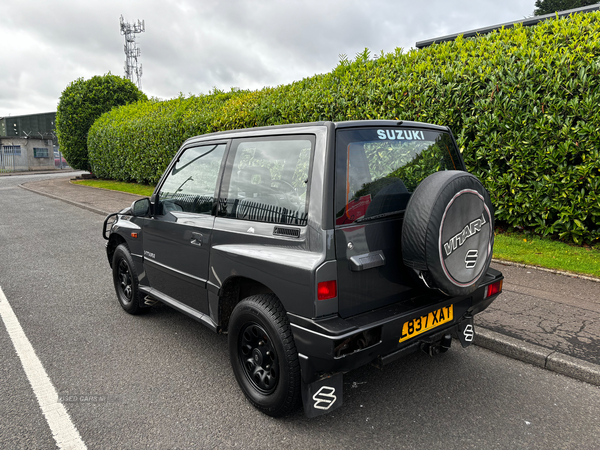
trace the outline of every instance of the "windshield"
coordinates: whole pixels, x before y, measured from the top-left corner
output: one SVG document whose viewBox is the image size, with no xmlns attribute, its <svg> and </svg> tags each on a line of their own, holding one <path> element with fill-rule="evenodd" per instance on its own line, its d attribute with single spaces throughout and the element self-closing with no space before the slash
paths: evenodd
<svg viewBox="0 0 600 450">
<path fill-rule="evenodd" d="M 432 130 L 382 127 L 358 129 L 338 130 L 336 137 L 336 225 L 344 225 L 385 216 L 404 211 L 412 193 L 421 181 L 434 172 L 445 170 L 463 170 L 463 165 L 455 145 L 449 133 Z"/>
</svg>

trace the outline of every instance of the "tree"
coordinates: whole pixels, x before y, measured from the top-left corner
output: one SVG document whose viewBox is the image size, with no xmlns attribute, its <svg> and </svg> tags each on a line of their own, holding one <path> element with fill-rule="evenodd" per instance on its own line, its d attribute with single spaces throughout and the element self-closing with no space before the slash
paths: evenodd
<svg viewBox="0 0 600 450">
<path fill-rule="evenodd" d="M 102 76 L 95 76 L 88 80 L 80 78 L 70 83 L 61 95 L 57 109 L 56 122 L 56 128 L 59 146 L 70 166 L 76 169 L 89 171 L 87 140 L 88 132 L 94 121 L 104 113 L 110 111 L 113 107 L 127 104 L 142 100 L 146 101 L 147 97 L 131 81 L 109 73 Z"/>
<path fill-rule="evenodd" d="M 538 16 L 571 9 L 578 8 L 595 4 L 600 3 L 596 0 L 536 0 L 535 5 L 534 15 Z"/>
</svg>

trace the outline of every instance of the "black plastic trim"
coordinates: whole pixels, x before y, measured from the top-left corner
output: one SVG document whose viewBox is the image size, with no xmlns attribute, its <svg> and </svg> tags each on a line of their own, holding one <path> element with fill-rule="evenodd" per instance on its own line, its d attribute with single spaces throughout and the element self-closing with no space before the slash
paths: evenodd
<svg viewBox="0 0 600 450">
<path fill-rule="evenodd" d="M 323 188 L 326 192 L 333 193 L 335 186 L 335 159 L 336 131 L 335 133 L 336 124 L 330 122 L 326 122 L 327 134 L 327 151 L 323 176 Z M 333 195 L 322 196 L 322 226 L 324 230 L 330 230 L 334 228 L 335 218 L 334 204 L 335 198 Z"/>
<path fill-rule="evenodd" d="M 166 304 L 202 323 L 212 330 L 216 332 L 218 328 L 216 324 L 209 316 L 198 311 L 152 288 L 144 286 L 139 286 L 140 291 L 161 302 Z"/>
<path fill-rule="evenodd" d="M 279 226 L 275 226 L 273 230 L 273 235 L 283 237 L 300 238 L 300 234 L 301 230 L 298 228 L 292 228 Z"/>
</svg>

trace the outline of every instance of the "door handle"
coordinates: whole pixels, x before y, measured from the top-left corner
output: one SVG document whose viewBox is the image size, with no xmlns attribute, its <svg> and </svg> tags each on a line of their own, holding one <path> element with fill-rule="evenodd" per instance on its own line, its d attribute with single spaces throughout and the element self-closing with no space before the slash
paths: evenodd
<svg viewBox="0 0 600 450">
<path fill-rule="evenodd" d="M 364 254 L 353 256 L 350 259 L 350 267 L 353 272 L 365 270 L 385 265 L 385 256 L 381 250 L 376 251 Z"/>
<path fill-rule="evenodd" d="M 192 236 L 191 240 L 191 244 L 193 245 L 202 246 L 203 236 L 203 234 L 198 232 L 192 232 L 191 236 Z"/>
</svg>

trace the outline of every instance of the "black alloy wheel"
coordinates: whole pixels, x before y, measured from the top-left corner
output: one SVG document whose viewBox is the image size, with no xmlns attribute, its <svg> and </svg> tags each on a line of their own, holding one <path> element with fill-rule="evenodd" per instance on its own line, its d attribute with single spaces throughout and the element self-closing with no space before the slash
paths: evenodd
<svg viewBox="0 0 600 450">
<path fill-rule="evenodd" d="M 290 413 L 301 403 L 300 394 L 301 379 L 298 355 L 285 309 L 277 297 L 271 294 L 259 294 L 247 298 L 239 302 L 233 310 L 228 326 L 230 361 L 237 381 L 246 398 L 260 411 L 270 416 L 279 417 Z"/>
<path fill-rule="evenodd" d="M 240 362 L 244 370 L 244 373 L 247 378 L 257 390 L 264 394 L 271 394 L 275 389 L 279 380 L 278 361 L 277 354 L 269 337 L 265 330 L 259 325 L 255 323 L 250 323 L 244 326 L 240 334 L 239 351 Z"/>
<path fill-rule="evenodd" d="M 117 297 L 122 308 L 127 312 L 134 315 L 139 314 L 147 309 L 141 306 L 141 294 L 138 288 L 138 279 L 129 250 L 125 244 L 121 244 L 115 250 L 113 257 L 113 262 L 112 266 L 113 272 L 113 280 Z"/>
<path fill-rule="evenodd" d="M 120 296 L 124 304 L 125 303 L 129 303 L 132 301 L 133 293 L 133 283 L 129 267 L 124 259 L 120 259 L 118 267 L 118 272 Z"/>
</svg>

